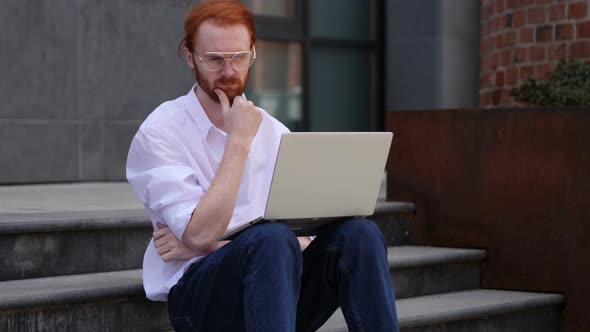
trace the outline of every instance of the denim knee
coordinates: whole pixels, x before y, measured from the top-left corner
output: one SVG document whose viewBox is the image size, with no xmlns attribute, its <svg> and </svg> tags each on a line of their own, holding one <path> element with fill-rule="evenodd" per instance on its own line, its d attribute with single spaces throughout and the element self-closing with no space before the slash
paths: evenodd
<svg viewBox="0 0 590 332">
<path fill-rule="evenodd" d="M 275 249 L 287 247 L 299 249 L 299 243 L 293 231 L 286 224 L 275 222 L 270 222 L 257 225 L 247 231 L 247 240 L 251 246 L 252 245 L 266 247 L 270 249 Z"/>
<path fill-rule="evenodd" d="M 372 220 L 364 219 L 357 218 L 355 219 L 350 219 L 345 221 L 342 226 L 344 231 L 347 235 L 349 241 L 356 242 L 361 241 L 364 243 L 375 241 L 379 243 L 383 241 L 383 236 L 380 230 L 376 224 Z"/>
</svg>

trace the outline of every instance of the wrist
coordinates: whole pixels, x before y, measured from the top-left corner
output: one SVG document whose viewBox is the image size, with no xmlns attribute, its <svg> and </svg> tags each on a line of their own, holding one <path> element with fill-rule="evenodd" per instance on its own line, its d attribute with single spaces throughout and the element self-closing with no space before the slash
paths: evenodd
<svg viewBox="0 0 590 332">
<path fill-rule="evenodd" d="M 242 152 L 248 153 L 250 149 L 250 145 L 251 141 L 247 139 L 238 137 L 234 135 L 230 135 L 228 136 L 227 147 L 225 148 L 228 148 Z"/>
</svg>

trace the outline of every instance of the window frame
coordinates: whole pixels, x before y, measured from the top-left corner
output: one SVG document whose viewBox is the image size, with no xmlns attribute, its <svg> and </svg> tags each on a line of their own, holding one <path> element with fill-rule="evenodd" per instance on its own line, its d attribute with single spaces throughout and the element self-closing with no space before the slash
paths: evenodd
<svg viewBox="0 0 590 332">
<path fill-rule="evenodd" d="M 296 42 L 301 43 L 302 57 L 302 117 L 301 122 L 303 131 L 309 131 L 311 127 L 310 105 L 313 92 L 308 90 L 310 86 L 311 54 L 313 47 L 324 47 L 351 48 L 369 51 L 371 60 L 369 66 L 370 71 L 368 117 L 369 131 L 383 131 L 385 126 L 385 85 L 384 46 L 385 0 L 372 0 L 371 3 L 375 21 L 371 31 L 373 35 L 373 40 L 346 39 L 325 37 L 312 37 L 310 31 L 310 13 L 311 9 L 310 0 L 294 0 L 294 15 L 282 17 L 276 16 L 255 15 L 257 40 L 280 42 Z"/>
</svg>

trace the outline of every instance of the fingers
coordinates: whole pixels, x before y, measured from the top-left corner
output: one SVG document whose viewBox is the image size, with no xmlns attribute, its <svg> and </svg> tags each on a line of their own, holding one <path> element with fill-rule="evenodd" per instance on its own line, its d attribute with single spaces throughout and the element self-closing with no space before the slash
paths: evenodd
<svg viewBox="0 0 590 332">
<path fill-rule="evenodd" d="M 164 236 L 154 240 L 154 244 L 156 248 L 158 248 L 166 244 L 167 243 L 172 242 L 174 239 L 169 236 Z"/>
<path fill-rule="evenodd" d="M 215 89 L 214 91 L 217 95 L 220 101 L 221 106 L 222 108 L 222 112 L 224 113 L 228 111 L 230 107 L 229 101 L 227 96 L 225 93 L 225 92 L 218 88 L 219 89 Z"/>
<path fill-rule="evenodd" d="M 255 109 L 254 106 L 253 102 L 248 100 L 241 95 L 237 95 L 239 96 L 235 96 L 233 102 L 232 107 L 234 107 L 234 104 L 237 108 L 241 108 L 246 109 L 246 108 Z"/>
<path fill-rule="evenodd" d="M 171 234 L 171 232 L 168 227 L 164 227 L 166 228 L 162 228 L 154 232 L 153 231 L 153 236 L 154 240 L 157 240 L 167 235 L 167 234 Z"/>
<path fill-rule="evenodd" d="M 173 249 L 170 244 L 167 243 L 159 247 L 157 247 L 157 251 L 160 256 L 161 256 L 166 253 L 170 252 Z"/>
<path fill-rule="evenodd" d="M 157 224 L 158 230 L 153 232 L 153 236 L 154 240 L 156 240 L 166 235 L 171 233 L 171 231 L 168 226 L 163 224 L 159 222 L 157 222 Z"/>
</svg>

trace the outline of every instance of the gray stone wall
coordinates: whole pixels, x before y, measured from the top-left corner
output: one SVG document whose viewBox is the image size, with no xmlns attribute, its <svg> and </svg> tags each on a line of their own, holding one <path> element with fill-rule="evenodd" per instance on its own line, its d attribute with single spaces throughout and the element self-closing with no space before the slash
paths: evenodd
<svg viewBox="0 0 590 332">
<path fill-rule="evenodd" d="M 125 159 L 130 141 L 138 126 L 149 113 L 162 102 L 186 93 L 193 82 L 190 72 L 177 55 L 176 46 L 182 35 L 182 25 L 188 1 L 166 0 L 40 0 L 28 1 L 0 0 L 0 184 L 81 181 L 123 180 Z M 479 0 L 386 0 L 386 110 L 477 106 L 479 80 Z"/>
<path fill-rule="evenodd" d="M 386 65 L 386 110 L 400 110 L 477 107 L 479 103 L 479 41 L 480 19 L 480 1 L 472 0 L 386 0 Z"/>
<path fill-rule="evenodd" d="M 190 72 L 177 55 L 176 46 L 182 35 L 182 24 L 186 10 L 186 1 L 160 0 L 143 1 L 139 0 L 44 0 L 26 1 L 0 0 L 0 133 L 0 183 L 27 183 L 77 181 L 124 180 L 124 164 L 130 141 L 138 126 L 149 113 L 162 102 L 186 93 L 193 82 Z"/>
</svg>

